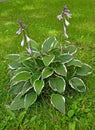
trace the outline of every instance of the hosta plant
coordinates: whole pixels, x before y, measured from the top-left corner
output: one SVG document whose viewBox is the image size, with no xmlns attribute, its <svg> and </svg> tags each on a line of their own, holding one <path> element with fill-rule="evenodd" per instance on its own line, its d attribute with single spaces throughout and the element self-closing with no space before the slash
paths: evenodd
<svg viewBox="0 0 95 130">
<path fill-rule="evenodd" d="M 9 92 L 15 95 L 15 97 L 9 107 L 12 110 L 18 110 L 22 108 L 28 109 L 31 105 L 35 103 L 41 94 L 46 92 L 48 88 L 48 86 L 51 90 L 52 94 L 50 92 L 51 96 L 50 101 L 53 106 L 60 111 L 60 112 L 65 113 L 65 99 L 64 95 L 65 91 L 69 85 L 72 89 L 73 89 L 79 92 L 85 92 L 86 90 L 86 86 L 84 82 L 80 77 L 89 75 L 91 72 L 91 68 L 89 65 L 82 62 L 76 58 L 75 54 L 77 50 L 75 46 L 70 44 L 63 47 L 57 40 L 55 37 L 50 37 L 48 38 L 43 42 L 41 48 L 37 42 L 29 38 L 26 31 L 26 27 L 20 20 L 19 25 L 19 29 L 16 34 L 20 34 L 23 33 L 23 38 L 21 44 L 21 46 L 25 46 L 26 50 L 25 51 L 20 53 L 21 54 L 10 54 L 6 57 L 10 60 L 9 67 L 9 73 L 11 78 L 10 81 L 10 87 Z M 66 31 L 65 34 L 66 36 Z"/>
</svg>

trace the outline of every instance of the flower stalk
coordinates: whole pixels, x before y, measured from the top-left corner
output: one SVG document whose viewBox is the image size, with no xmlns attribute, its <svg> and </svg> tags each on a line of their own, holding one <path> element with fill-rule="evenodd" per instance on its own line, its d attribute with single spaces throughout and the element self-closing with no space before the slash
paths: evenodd
<svg viewBox="0 0 95 130">
<path fill-rule="evenodd" d="M 16 33 L 17 35 L 21 35 L 19 34 L 23 33 L 22 42 L 21 40 L 21 44 L 22 48 L 26 43 L 26 49 L 29 54 L 32 54 L 32 51 L 30 47 L 31 38 L 27 35 L 27 30 L 26 32 L 27 28 L 27 25 L 23 24 L 24 23 L 20 20 L 18 23 L 19 28 L 17 32 Z"/>
<path fill-rule="evenodd" d="M 64 35 L 68 40 L 69 37 L 67 33 L 67 26 L 71 25 L 70 24 L 68 20 L 67 19 L 71 18 L 72 14 L 71 15 L 69 8 L 68 10 L 67 6 L 63 6 L 63 8 L 62 12 L 58 15 L 57 14 L 57 18 L 60 22 L 62 19 L 63 23 L 63 29 Z"/>
</svg>

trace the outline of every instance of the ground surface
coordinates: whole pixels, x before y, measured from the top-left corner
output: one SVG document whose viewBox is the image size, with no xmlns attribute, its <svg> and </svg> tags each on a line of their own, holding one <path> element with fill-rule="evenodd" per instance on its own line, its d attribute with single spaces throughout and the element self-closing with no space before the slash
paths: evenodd
<svg viewBox="0 0 95 130">
<path fill-rule="evenodd" d="M 0 130 L 95 130 L 95 0 L 52 0 L 54 1 L 48 0 L 15 0 L 8 0 L 4 2 L 0 2 Z M 71 93 L 67 98 L 67 106 L 66 104 L 67 113 L 65 116 L 57 111 L 50 105 L 48 100 L 41 99 L 26 112 L 25 110 L 13 113 L 6 109 L 6 104 L 9 104 L 12 98 L 8 93 L 9 83 L 9 78 L 7 74 L 7 62 L 5 59 L 5 55 L 12 53 L 18 53 L 21 49 L 20 44 L 21 38 L 15 34 L 18 28 L 17 24 L 18 20 L 22 20 L 28 25 L 29 29 L 29 33 L 30 37 L 37 41 L 40 45 L 48 36 L 56 36 L 60 42 L 60 32 L 62 29 L 62 24 L 55 18 L 60 12 L 63 6 L 63 5 L 67 5 L 71 11 L 72 15 L 72 19 L 70 21 L 71 25 L 68 27 L 68 31 L 70 38 L 69 40 L 72 41 L 72 44 L 75 44 L 78 49 L 78 58 L 92 66 L 93 73 L 85 79 L 87 86 L 87 92 L 82 94 L 78 93 Z M 70 114 L 70 112 L 75 114 Z"/>
</svg>

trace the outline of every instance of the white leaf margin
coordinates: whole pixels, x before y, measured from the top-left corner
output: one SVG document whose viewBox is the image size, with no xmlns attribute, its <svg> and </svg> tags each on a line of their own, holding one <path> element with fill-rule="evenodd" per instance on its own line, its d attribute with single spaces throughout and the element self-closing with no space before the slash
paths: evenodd
<svg viewBox="0 0 95 130">
<path fill-rule="evenodd" d="M 86 76 L 91 74 L 93 72 L 91 71 L 86 74 L 78 74 L 75 72 L 77 75 L 82 76 Z M 82 64 L 85 65 L 89 67 L 91 69 L 93 68 L 89 65 L 85 63 Z M 81 68 L 81 67 L 80 66 L 80 68 Z"/>
<path fill-rule="evenodd" d="M 45 85 L 44 80 L 42 80 L 43 82 L 43 84 L 40 90 L 40 94 Z M 37 94 L 37 92 L 35 86 L 35 82 L 38 80 L 40 79 L 38 79 L 34 81 L 33 86 L 34 89 Z"/>
<path fill-rule="evenodd" d="M 63 66 L 67 74 L 67 69 L 65 65 L 62 63 Z M 62 74 L 58 73 L 55 69 L 54 67 L 54 71 L 59 75 L 64 76 Z"/>
<path fill-rule="evenodd" d="M 80 92 L 84 92 L 79 90 L 80 89 L 75 89 L 72 84 L 71 81 L 73 78 L 76 78 L 79 79 L 83 84 L 86 92 L 86 86 L 82 79 L 78 78 L 79 77 L 74 77 L 68 81 L 70 82 L 69 83 L 72 88 Z"/>
<path fill-rule="evenodd" d="M 69 53 L 65 53 L 67 54 L 71 54 L 72 55 L 76 53 L 78 49 L 76 48 L 74 52 L 72 53 L 67 52 Z M 76 47 L 73 45 L 69 45 L 65 47 L 66 49 L 70 46 Z"/>
<path fill-rule="evenodd" d="M 52 75 L 54 72 L 52 71 L 53 72 L 48 75 L 46 75 L 48 76 L 43 79 L 45 79 Z M 46 69 L 48 68 L 49 67 L 45 68 L 42 70 L 42 79 L 43 77 L 43 73 L 45 70 Z"/>
<path fill-rule="evenodd" d="M 54 48 L 57 44 L 57 40 L 55 36 L 54 38 L 53 36 L 54 40 L 51 45 L 49 50 L 47 51 L 50 51 L 54 45 Z M 42 51 L 44 47 L 44 45 L 46 42 L 47 41 L 51 38 L 53 37 L 48 37 L 44 42 L 42 45 Z M 56 41 L 56 42 L 55 43 L 55 41 Z"/>
<path fill-rule="evenodd" d="M 54 104 L 52 101 L 52 99 L 53 93 L 51 96 L 51 101 L 50 99 L 52 106 L 53 104 L 53 107 L 57 109 L 58 111 L 58 109 Z M 65 98 L 61 95 L 59 94 L 62 98 L 64 102 L 65 105 Z"/>
<path fill-rule="evenodd" d="M 55 76 L 61 78 L 65 84 L 64 83 L 63 89 L 63 93 L 65 91 L 66 87 L 66 81 L 64 80 L 65 79 L 60 76 Z M 49 81 L 49 85 L 51 88 L 53 90 L 57 92 L 59 91 L 56 89 L 57 88 L 53 89 L 50 83 L 50 79 Z"/>
</svg>

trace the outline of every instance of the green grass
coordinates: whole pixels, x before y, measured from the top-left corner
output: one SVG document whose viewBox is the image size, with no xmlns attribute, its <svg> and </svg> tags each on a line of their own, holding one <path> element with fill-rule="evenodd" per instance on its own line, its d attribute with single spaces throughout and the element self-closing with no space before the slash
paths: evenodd
<svg viewBox="0 0 95 130">
<path fill-rule="evenodd" d="M 57 0 L 28 0 L 8 0 L 5 2 L 0 2 L 0 130 L 94 130 L 95 128 L 95 118 L 94 120 L 95 114 L 95 15 L 95 0 Z M 68 28 L 68 32 L 70 36 L 70 42 L 71 40 L 73 45 L 74 43 L 79 50 L 77 55 L 79 59 L 91 65 L 92 67 L 93 73 L 85 79 L 87 86 L 87 92 L 82 94 L 73 92 L 67 95 L 66 102 L 66 106 L 67 114 L 65 116 L 57 111 L 50 105 L 49 106 L 49 101 L 46 96 L 45 100 L 41 97 L 38 102 L 31 107 L 28 111 L 23 110 L 18 112 L 12 113 L 5 108 L 6 104 L 9 104 L 13 97 L 8 93 L 9 85 L 9 78 L 7 74 L 8 70 L 7 69 L 7 63 L 8 63 L 5 59 L 5 55 L 12 53 L 19 53 L 22 49 L 20 46 L 21 37 L 18 37 L 15 33 L 18 29 L 17 24 L 18 20 L 23 20 L 25 24 L 27 24 L 29 29 L 29 33 L 30 37 L 37 41 L 40 45 L 48 36 L 56 36 L 60 42 L 60 33 L 62 29 L 62 24 L 55 18 L 60 12 L 63 6 L 63 5 L 67 5 L 71 11 L 72 15 L 72 19 L 69 20 L 71 24 Z M 75 115 L 71 116 L 67 112 L 73 110 L 74 114 Z M 76 129 L 73 128 L 76 124 Z"/>
</svg>

